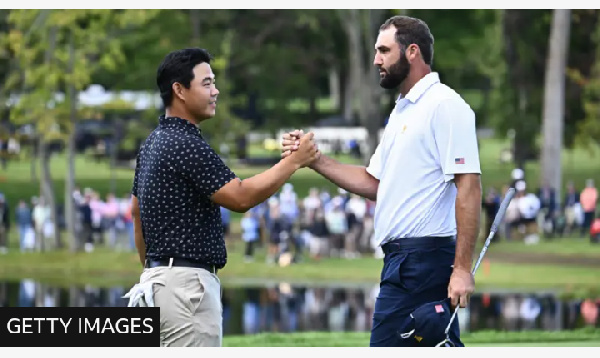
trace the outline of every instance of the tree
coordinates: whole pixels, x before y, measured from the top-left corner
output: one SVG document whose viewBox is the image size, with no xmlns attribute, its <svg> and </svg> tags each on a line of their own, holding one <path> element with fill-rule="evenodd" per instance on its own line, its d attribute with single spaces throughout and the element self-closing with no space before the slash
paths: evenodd
<svg viewBox="0 0 600 358">
<path fill-rule="evenodd" d="M 542 133 L 543 137 L 542 158 L 542 170 L 543 176 L 548 182 L 551 187 L 555 188 L 558 202 L 560 202 L 561 182 L 561 156 L 563 145 L 563 134 L 565 106 L 565 77 L 569 45 L 571 10 L 557 9 L 553 11 L 552 27 L 550 32 L 545 81 L 543 116 Z"/>
<path fill-rule="evenodd" d="M 585 148 L 591 150 L 594 144 L 600 145 L 600 45 L 600 26 L 595 26 L 595 30 L 591 34 L 590 39 L 594 44 L 595 50 L 591 52 L 595 54 L 595 59 L 588 73 L 576 70 L 572 70 L 570 75 L 574 82 L 580 85 L 582 90 L 583 108 L 584 111 L 583 120 L 577 123 L 577 129 L 575 135 L 576 139 L 575 141 Z M 597 16 L 599 11 L 593 10 Z"/>
<path fill-rule="evenodd" d="M 121 51 L 119 38 L 135 27 L 145 23 L 157 14 L 157 10 L 71 10 L 67 11 L 49 10 L 12 10 L 9 16 L 10 30 L 5 40 L 13 56 L 17 71 L 13 71 L 4 86 L 7 91 L 18 91 L 20 98 L 11 111 L 11 119 L 21 123 L 27 121 L 35 123 L 38 136 L 39 157 L 42 161 L 41 191 L 52 209 L 52 220 L 55 226 L 55 246 L 62 247 L 56 211 L 57 206 L 50 176 L 49 161 L 51 152 L 47 150 L 49 128 L 56 128 L 67 148 L 68 174 L 65 183 L 65 217 L 71 241 L 71 251 L 78 251 L 81 245 L 75 234 L 75 213 L 72 196 L 75 184 L 74 147 L 75 124 L 78 119 L 78 93 L 91 83 L 92 74 L 100 68 L 111 70 L 117 69 L 117 65 L 125 59 Z"/>
<path fill-rule="evenodd" d="M 365 10 L 349 9 L 347 10 L 339 10 L 340 19 L 347 36 L 349 64 L 349 86 L 346 90 L 350 94 L 346 100 L 357 105 L 360 123 L 367 129 L 367 140 L 365 147 L 362 151 L 364 164 L 368 163 L 379 142 L 379 131 L 383 123 L 381 115 L 381 107 L 383 91 L 379 85 L 378 78 L 378 72 L 373 63 L 375 40 L 384 14 L 382 10 Z"/>
</svg>

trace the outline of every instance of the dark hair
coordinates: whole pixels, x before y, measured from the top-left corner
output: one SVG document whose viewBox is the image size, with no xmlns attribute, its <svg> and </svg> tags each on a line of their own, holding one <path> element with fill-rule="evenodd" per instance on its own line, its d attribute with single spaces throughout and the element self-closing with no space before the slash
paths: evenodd
<svg viewBox="0 0 600 358">
<path fill-rule="evenodd" d="M 434 38 L 427 24 L 423 21 L 419 19 L 406 16 L 394 16 L 385 21 L 379 30 L 385 30 L 392 26 L 394 26 L 396 30 L 395 38 L 397 43 L 401 45 L 401 49 L 406 49 L 410 44 L 415 44 L 419 47 L 425 63 L 431 66 L 433 59 L 433 51 Z"/>
<path fill-rule="evenodd" d="M 158 68 L 157 73 L 157 83 L 162 101 L 165 108 L 170 107 L 173 97 L 172 84 L 177 82 L 189 89 L 191 82 L 194 78 L 193 68 L 197 65 L 203 63 L 210 64 L 212 57 L 207 50 L 199 48 L 186 48 L 169 53 L 164 59 Z"/>
</svg>

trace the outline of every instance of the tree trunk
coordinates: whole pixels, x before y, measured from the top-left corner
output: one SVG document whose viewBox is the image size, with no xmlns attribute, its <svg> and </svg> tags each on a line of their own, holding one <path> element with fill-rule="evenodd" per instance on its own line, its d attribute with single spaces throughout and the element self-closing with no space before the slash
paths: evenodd
<svg viewBox="0 0 600 358">
<path fill-rule="evenodd" d="M 347 17 L 343 22 L 348 39 L 349 63 L 348 77 L 346 89 L 345 108 L 345 115 L 349 121 L 354 121 L 355 115 L 355 103 L 360 100 L 360 84 L 363 68 L 362 56 L 363 51 L 362 44 L 362 26 L 360 20 L 360 10 L 356 9 L 350 9 L 346 10 L 338 10 L 342 12 L 342 17 Z M 359 118 L 359 122 L 362 122 L 362 118 Z"/>
<path fill-rule="evenodd" d="M 521 55 L 519 49 L 522 43 L 522 30 L 525 26 L 529 26 L 531 21 L 526 10 L 515 9 L 503 10 L 502 21 L 505 59 L 508 73 L 507 81 L 510 87 L 503 95 L 508 99 L 505 104 L 509 113 L 515 113 L 508 119 L 510 128 L 515 129 L 515 135 L 513 153 L 516 167 L 524 168 L 525 162 L 531 159 L 537 159 L 537 148 L 533 139 L 539 130 L 536 120 L 539 116 L 535 106 L 532 84 L 534 80 L 531 74 L 531 60 Z"/>
<path fill-rule="evenodd" d="M 54 236 L 53 234 L 54 249 L 60 248 L 63 246 L 61 241 L 60 230 L 58 219 L 57 206 L 51 174 L 50 165 L 51 152 L 49 147 L 44 150 L 44 155 L 42 158 L 41 164 L 42 183 L 44 190 L 44 198 L 45 202 L 50 208 L 50 219 L 54 228 Z M 44 145 L 45 148 L 48 145 Z"/>
<path fill-rule="evenodd" d="M 350 77 L 351 76 L 347 76 L 342 79 L 342 88 L 341 86 L 342 91 L 341 102 L 340 106 L 342 111 L 342 115 L 348 126 L 354 125 L 353 120 L 353 105 L 352 107 L 354 90 L 353 89 L 353 82 Z"/>
<path fill-rule="evenodd" d="M 544 180 L 547 180 L 549 185 L 556 190 L 557 203 L 559 203 L 561 187 L 561 152 L 562 148 L 565 105 L 565 75 L 569 44 L 571 10 L 558 9 L 553 11 L 553 17 L 549 40 L 549 46 L 545 79 L 545 86 L 542 131 L 543 138 L 542 153 L 542 172 Z"/>
<path fill-rule="evenodd" d="M 39 157 L 41 161 L 41 184 L 43 189 L 42 191 L 45 204 L 50 207 L 50 219 L 54 228 L 54 232 L 53 239 L 55 248 L 61 248 L 60 229 L 57 212 L 57 207 L 50 167 L 51 149 L 48 142 L 44 139 L 44 133 L 40 133 L 40 142 L 41 152 Z M 45 60 L 47 64 L 53 62 L 53 55 L 56 42 L 57 28 L 51 26 L 49 36 L 49 45 L 45 54 Z"/>
<path fill-rule="evenodd" d="M 38 151 L 39 141 L 37 138 L 34 138 L 32 144 L 31 158 L 30 169 L 30 179 L 32 183 L 34 183 L 38 181 L 37 171 L 38 159 L 39 158 L 37 154 Z"/>
<path fill-rule="evenodd" d="M 117 180 L 116 176 L 117 164 L 118 144 L 121 140 L 123 136 L 123 123 L 121 117 L 114 118 L 113 139 L 110 148 L 110 166 L 111 170 L 110 187 L 110 193 L 116 195 L 117 195 Z"/>
<path fill-rule="evenodd" d="M 45 174 L 47 173 L 40 169 L 39 188 L 39 198 L 40 204 L 43 204 L 44 206 L 48 205 L 47 197 L 46 190 L 47 192 L 46 185 L 47 179 Z M 41 133 L 37 135 L 37 157 L 41 167 L 46 157 L 46 146 L 45 141 Z M 37 223 L 41 229 L 39 232 L 36 229 L 36 250 L 44 252 L 46 248 L 45 242 L 44 231 L 44 223 Z"/>
<path fill-rule="evenodd" d="M 367 131 L 367 140 L 361 148 L 364 164 L 368 163 L 379 141 L 378 135 L 381 121 L 381 96 L 382 92 L 378 82 L 377 70 L 372 64 L 373 50 L 365 51 L 365 48 L 372 49 L 380 24 L 382 10 L 366 10 L 348 9 L 343 13 L 346 17 L 342 22 L 347 35 L 349 47 L 349 78 L 350 88 L 345 89 L 352 91 L 347 98 L 359 101 L 358 109 L 359 121 Z"/>
<path fill-rule="evenodd" d="M 379 84 L 379 74 L 377 69 L 372 63 L 374 52 L 372 44 L 374 44 L 374 39 L 377 35 L 383 10 L 378 9 L 365 10 L 367 13 L 366 30 L 364 33 L 365 46 L 370 50 L 365 52 L 370 56 L 364 61 L 362 85 L 361 90 L 361 103 L 360 107 L 363 111 L 361 115 L 362 124 L 367 130 L 368 139 L 365 147 L 362 151 L 364 164 L 367 166 L 379 142 L 379 137 L 378 135 L 381 124 L 381 99 L 383 92 Z"/>
<path fill-rule="evenodd" d="M 331 67 L 329 70 L 329 79 L 330 99 L 332 103 L 334 108 L 340 110 L 341 99 L 340 76 L 339 69 L 335 67 Z"/>
<path fill-rule="evenodd" d="M 190 12 L 190 19 L 192 38 L 192 46 L 199 46 L 200 40 L 200 10 L 198 9 L 191 9 Z"/>
<path fill-rule="evenodd" d="M 69 247 L 71 252 L 76 252 L 81 250 L 81 243 L 79 239 L 80 230 L 78 230 L 77 219 L 73 194 L 75 187 L 75 138 L 77 115 L 77 91 L 71 82 L 68 86 L 68 99 L 70 106 L 70 130 L 67 142 L 67 176 L 65 182 L 65 217 L 68 239 L 70 243 Z M 75 54 L 75 50 L 73 32 L 70 35 L 69 59 L 68 70 L 71 74 L 74 70 Z"/>
</svg>

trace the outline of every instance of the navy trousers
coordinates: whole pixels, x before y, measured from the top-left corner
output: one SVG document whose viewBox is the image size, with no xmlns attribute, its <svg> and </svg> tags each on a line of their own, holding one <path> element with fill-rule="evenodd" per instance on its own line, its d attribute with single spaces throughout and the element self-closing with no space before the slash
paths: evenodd
<svg viewBox="0 0 600 358">
<path fill-rule="evenodd" d="M 381 274 L 380 291 L 375 304 L 370 342 L 370 346 L 415 347 L 420 346 L 416 339 L 412 338 L 406 339 L 401 337 L 402 333 L 408 332 L 412 329 L 410 313 L 417 308 L 425 303 L 442 300 L 448 297 L 448 286 L 455 255 L 455 243 L 453 237 L 423 237 L 421 238 L 404 238 L 395 240 L 381 246 L 385 254 L 383 268 Z M 464 346 L 460 339 L 459 323 L 456 316 L 449 333 L 451 340 L 458 346 Z"/>
</svg>

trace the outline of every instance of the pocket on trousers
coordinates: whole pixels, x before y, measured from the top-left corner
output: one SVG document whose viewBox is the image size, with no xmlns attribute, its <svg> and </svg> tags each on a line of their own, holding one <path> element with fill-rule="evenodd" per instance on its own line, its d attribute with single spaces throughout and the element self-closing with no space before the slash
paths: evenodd
<svg viewBox="0 0 600 358">
<path fill-rule="evenodd" d="M 201 278 L 196 272 L 192 272 L 190 276 L 188 283 L 186 286 L 185 291 L 186 303 L 192 315 L 196 313 L 200 306 L 204 298 L 206 289 L 205 286 L 202 282 Z"/>
<path fill-rule="evenodd" d="M 384 284 L 386 283 L 398 286 L 402 285 L 400 276 L 399 272 L 403 266 L 403 264 L 407 257 L 409 253 L 400 252 L 390 257 L 388 261 L 384 263 L 381 276 L 381 283 Z"/>
<path fill-rule="evenodd" d="M 419 251 L 408 253 L 407 257 L 400 268 L 398 273 L 402 287 L 409 293 L 419 293 L 440 281 L 439 272 L 440 263 L 428 256 L 429 252 Z"/>
<path fill-rule="evenodd" d="M 443 285 L 447 285 L 452 271 L 453 253 L 433 250 L 431 251 L 419 251 L 408 254 L 403 264 L 399 269 L 399 276 L 402 287 L 409 293 L 417 293 Z"/>
</svg>

